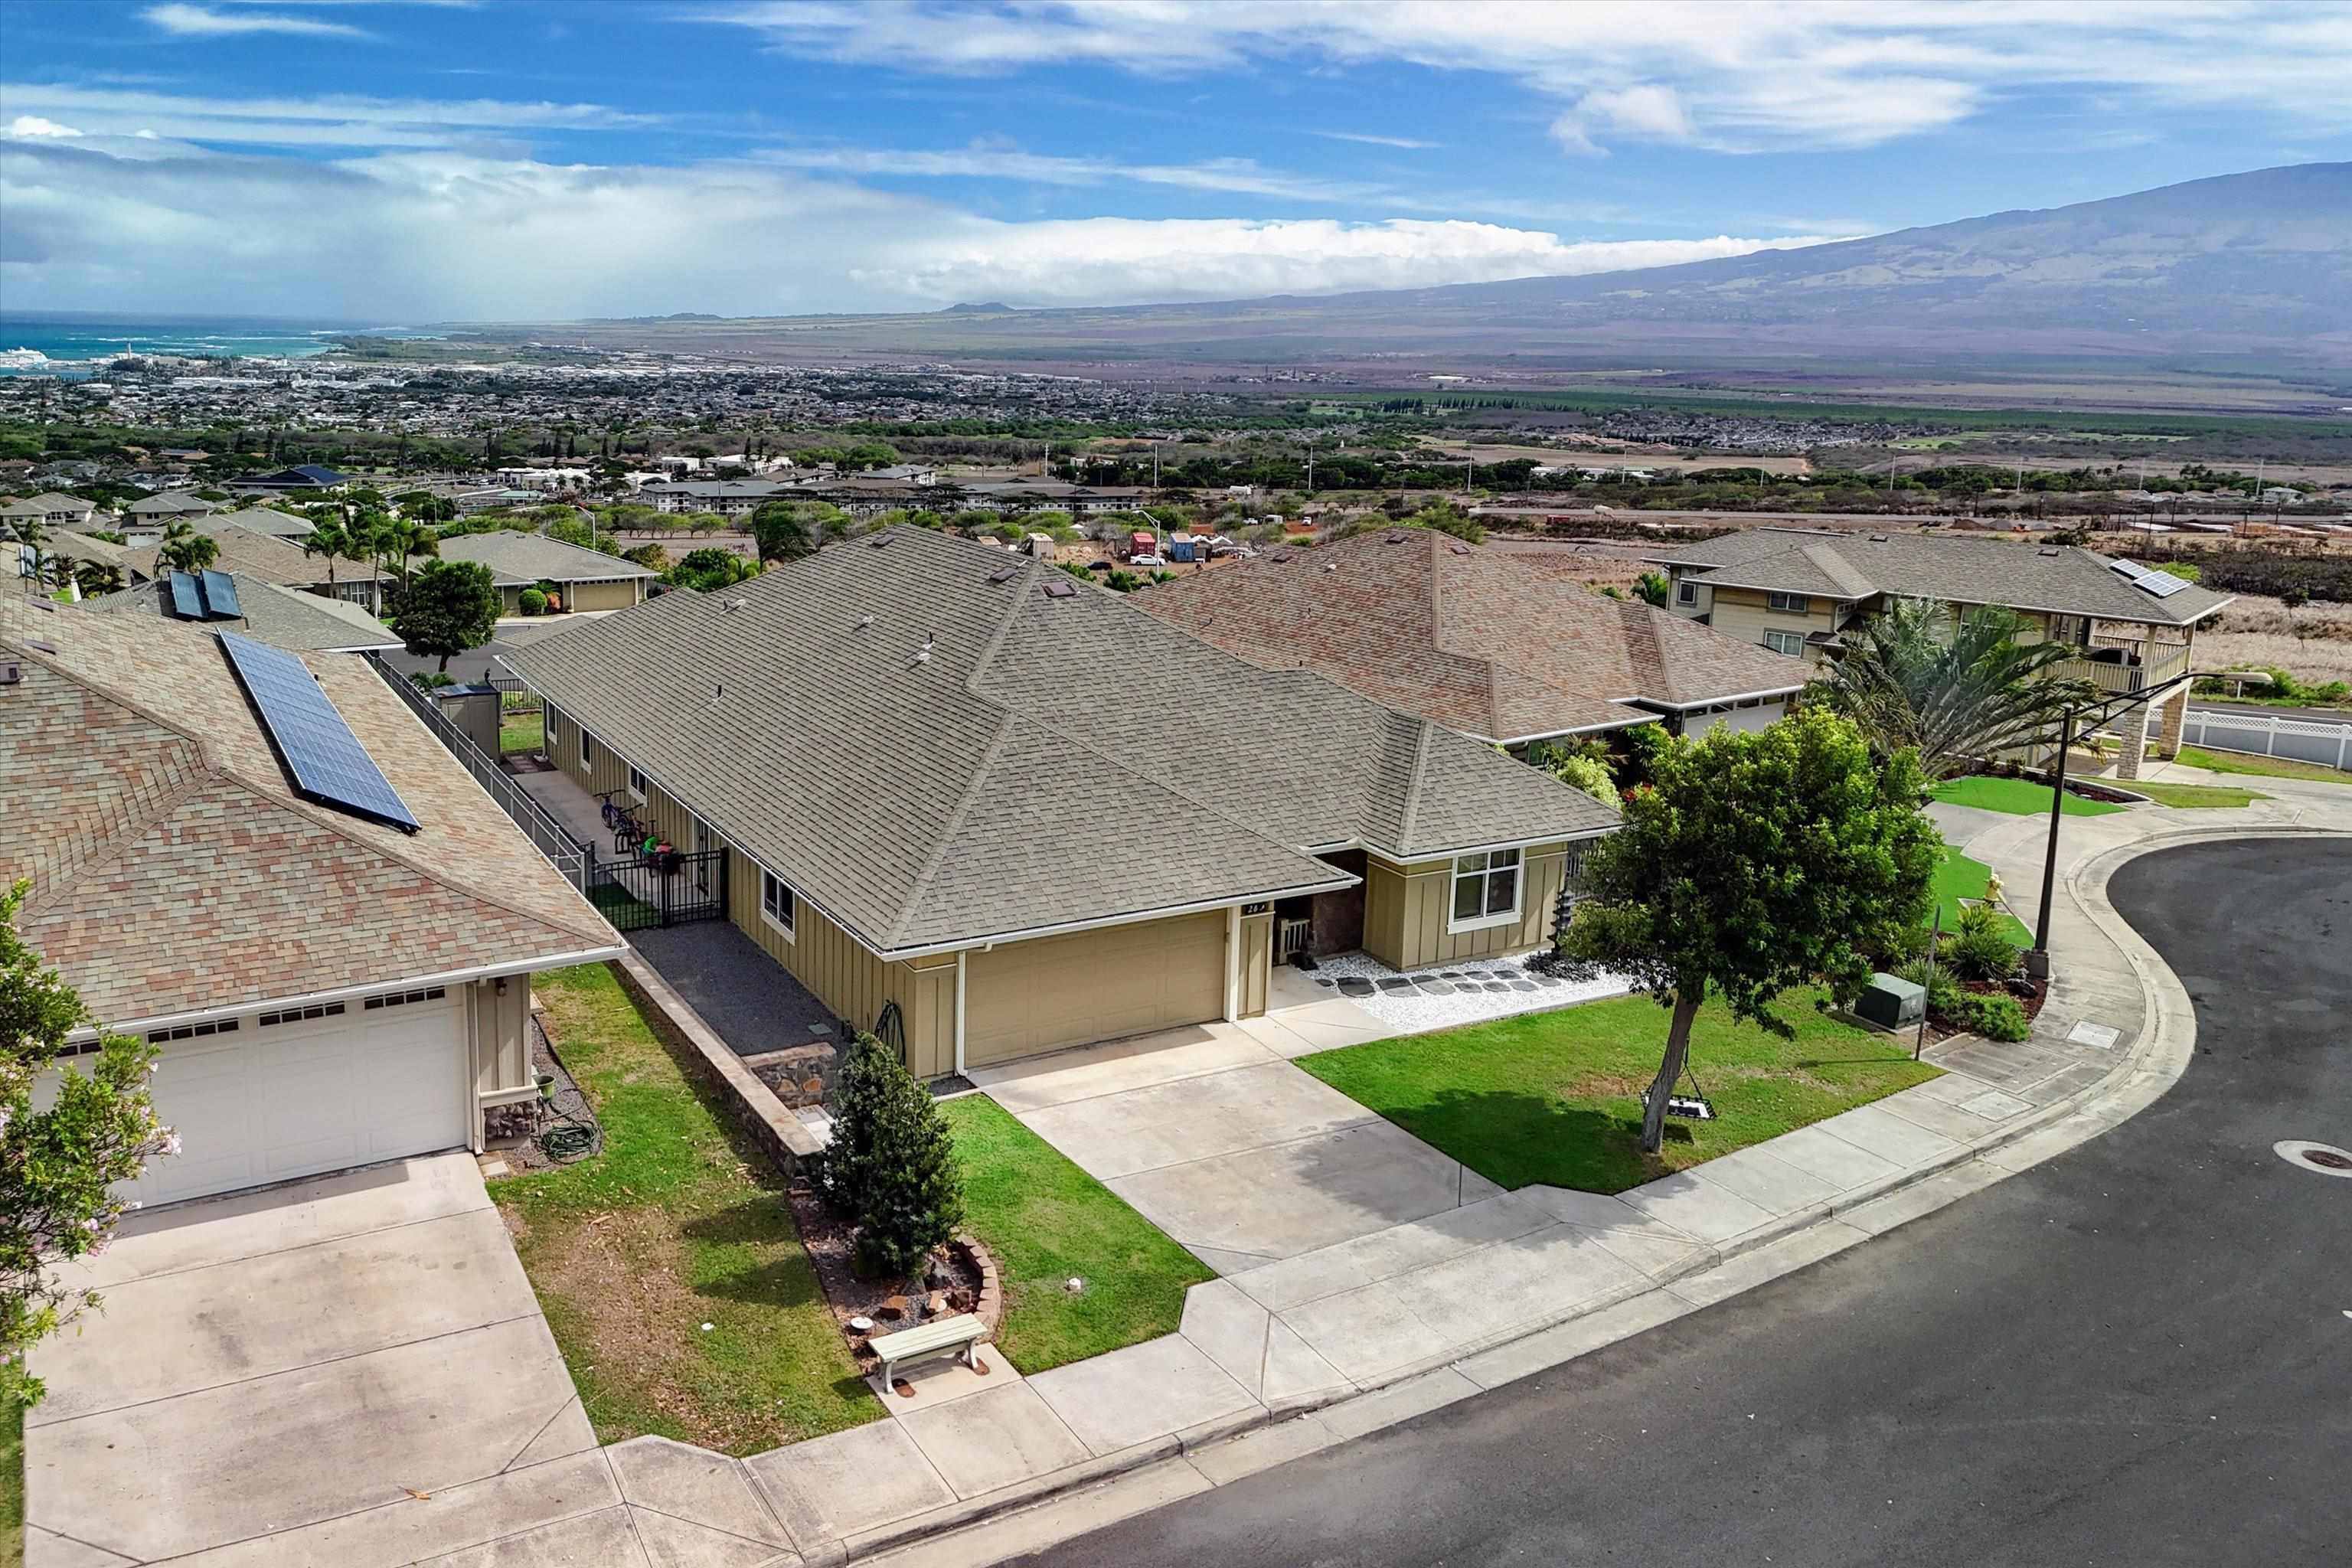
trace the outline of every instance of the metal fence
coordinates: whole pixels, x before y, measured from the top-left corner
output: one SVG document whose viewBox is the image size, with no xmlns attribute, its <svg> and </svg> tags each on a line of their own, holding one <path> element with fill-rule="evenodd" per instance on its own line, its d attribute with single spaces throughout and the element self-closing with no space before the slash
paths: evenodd
<svg viewBox="0 0 2352 1568">
<path fill-rule="evenodd" d="M 724 848 L 698 852 L 671 851 L 621 859 L 593 861 L 585 893 L 617 931 L 629 931 L 723 917 L 727 904 L 728 852 Z"/>
<path fill-rule="evenodd" d="M 584 894 L 589 893 L 595 872 L 594 849 L 577 841 L 521 786 L 442 712 L 432 697 L 373 653 L 365 655 L 383 680 L 404 699 L 433 734 L 457 758 L 561 873 Z"/>
<path fill-rule="evenodd" d="M 2181 738 L 2185 743 L 2206 748 L 2285 758 L 2352 771 L 2352 723 L 2193 710 L 2185 716 Z"/>
</svg>

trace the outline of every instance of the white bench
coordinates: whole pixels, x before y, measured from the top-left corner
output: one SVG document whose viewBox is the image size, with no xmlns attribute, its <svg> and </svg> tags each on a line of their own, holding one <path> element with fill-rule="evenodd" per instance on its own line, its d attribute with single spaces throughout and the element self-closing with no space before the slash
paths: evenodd
<svg viewBox="0 0 2352 1568">
<path fill-rule="evenodd" d="M 885 1386 L 894 1382 L 898 1366 L 951 1353 L 974 1370 L 982 1370 L 975 1349 L 986 1333 L 986 1326 L 979 1317 L 967 1312 L 869 1340 L 869 1346 L 880 1360 Z"/>
</svg>

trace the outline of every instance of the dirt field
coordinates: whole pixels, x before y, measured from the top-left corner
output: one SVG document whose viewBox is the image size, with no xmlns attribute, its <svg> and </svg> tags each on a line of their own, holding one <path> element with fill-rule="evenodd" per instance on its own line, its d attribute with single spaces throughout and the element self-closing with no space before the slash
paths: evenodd
<svg viewBox="0 0 2352 1568">
<path fill-rule="evenodd" d="M 2200 668 L 2224 668 L 2238 664 L 2275 665 L 2313 684 L 2338 679 L 2352 681 L 2352 604 L 2313 604 L 2290 611 L 2279 599 L 2245 595 L 2223 610 L 2221 630 L 2200 632 L 2196 640 L 2196 662 Z"/>
<path fill-rule="evenodd" d="M 1623 465 L 1680 473 L 1697 468 L 1741 467 L 1759 468 L 1770 474 L 1805 474 L 1813 471 L 1810 459 L 1800 456 L 1759 456 L 1730 452 L 1696 459 L 1672 456 L 1675 449 L 1601 437 L 1579 437 L 1573 445 L 1542 446 L 1439 439 L 1426 443 L 1433 448 L 1488 463 L 1524 459 L 1549 464 L 1591 459 L 1593 467 Z"/>
</svg>

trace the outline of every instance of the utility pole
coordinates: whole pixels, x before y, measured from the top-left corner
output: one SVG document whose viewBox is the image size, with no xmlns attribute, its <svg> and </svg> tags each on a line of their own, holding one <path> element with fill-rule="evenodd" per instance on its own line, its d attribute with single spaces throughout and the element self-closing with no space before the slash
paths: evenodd
<svg viewBox="0 0 2352 1568">
<path fill-rule="evenodd" d="M 1471 490 L 1475 468 L 1475 458 L 1465 458 L 1465 476 L 1463 494 L 1467 498 Z"/>
</svg>

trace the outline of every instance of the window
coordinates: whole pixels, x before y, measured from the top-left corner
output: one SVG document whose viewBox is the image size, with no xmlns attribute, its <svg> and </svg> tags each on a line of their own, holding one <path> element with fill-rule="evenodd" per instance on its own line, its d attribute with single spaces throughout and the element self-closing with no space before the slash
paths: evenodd
<svg viewBox="0 0 2352 1568">
<path fill-rule="evenodd" d="M 627 783 L 629 790 L 641 801 L 646 799 L 646 784 L 645 777 L 639 769 L 632 764 L 627 771 Z"/>
<path fill-rule="evenodd" d="M 1810 596 L 1797 594 L 1773 592 L 1768 594 L 1767 605 L 1769 612 L 1804 615 L 1811 613 Z"/>
<path fill-rule="evenodd" d="M 1517 918 L 1520 905 L 1521 850 L 1508 849 L 1459 856 L 1454 862 L 1450 931 L 1506 923 Z"/>
<path fill-rule="evenodd" d="M 594 761 L 594 744 L 592 737 L 583 728 L 579 731 L 580 761 L 582 769 L 585 771 L 593 767 Z"/>
<path fill-rule="evenodd" d="M 1794 657 L 1802 657 L 1805 638 L 1800 634 L 1791 632 L 1769 631 L 1762 634 L 1761 644 L 1773 651 Z"/>
<path fill-rule="evenodd" d="M 789 940 L 795 940 L 797 900 L 793 890 L 781 879 L 762 869 L 761 876 L 761 910 L 763 919 Z"/>
<path fill-rule="evenodd" d="M 1698 584 L 1696 578 L 1685 578 L 1678 583 L 1676 589 L 1676 603 L 1687 606 L 1695 606 L 1698 601 Z"/>
<path fill-rule="evenodd" d="M 263 1013 L 259 1016 L 258 1024 L 259 1027 L 268 1027 L 299 1022 L 344 1016 L 346 1008 L 342 1002 Z"/>
<path fill-rule="evenodd" d="M 226 1019 L 150 1032 L 148 1038 L 151 1043 L 161 1043 L 237 1032 L 239 1025 L 236 1019 Z"/>
<path fill-rule="evenodd" d="M 446 988 L 433 987 L 404 992 L 389 993 L 366 998 L 362 1005 L 366 1011 L 445 999 Z"/>
</svg>

